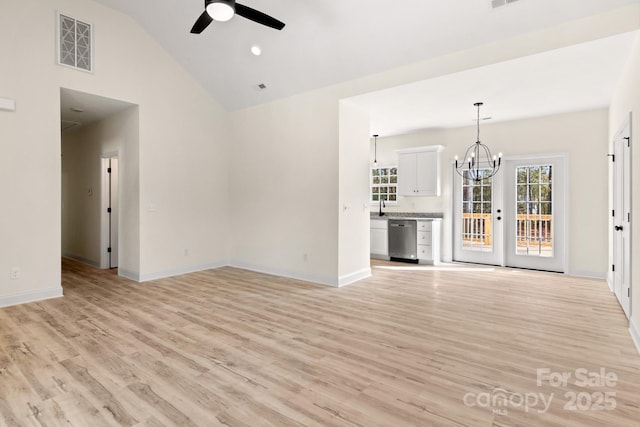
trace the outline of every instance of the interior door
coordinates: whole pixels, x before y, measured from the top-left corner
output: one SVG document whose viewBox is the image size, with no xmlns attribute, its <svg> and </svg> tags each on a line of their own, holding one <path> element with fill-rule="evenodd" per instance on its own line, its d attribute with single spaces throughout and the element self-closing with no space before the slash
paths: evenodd
<svg viewBox="0 0 640 427">
<path fill-rule="evenodd" d="M 119 221 L 118 215 L 119 211 L 119 198 L 118 193 L 119 187 L 118 183 L 119 179 L 119 165 L 117 156 L 110 158 L 109 189 L 109 205 L 110 209 L 109 216 L 109 246 L 111 250 L 109 258 L 109 267 L 114 268 L 118 267 L 118 263 L 119 231 L 118 227 Z"/>
<path fill-rule="evenodd" d="M 468 171 L 464 171 L 461 177 L 454 169 L 453 176 L 453 257 L 455 261 L 478 263 L 494 265 L 503 265 L 503 197 L 501 171 L 493 177 L 488 177 L 489 170 L 485 169 L 485 178 L 475 181 L 469 176 Z"/>
<path fill-rule="evenodd" d="M 613 176 L 613 260 L 612 271 L 614 292 L 628 318 L 631 314 L 630 292 L 631 274 L 631 212 L 631 146 L 629 121 L 627 121 L 616 135 L 614 141 Z"/>
<path fill-rule="evenodd" d="M 504 162 L 503 168 L 505 187 L 505 232 L 507 237 L 505 243 L 505 266 L 559 272 L 565 272 L 566 197 L 565 192 L 566 156 L 559 155 L 554 157 L 510 159 Z"/>
</svg>

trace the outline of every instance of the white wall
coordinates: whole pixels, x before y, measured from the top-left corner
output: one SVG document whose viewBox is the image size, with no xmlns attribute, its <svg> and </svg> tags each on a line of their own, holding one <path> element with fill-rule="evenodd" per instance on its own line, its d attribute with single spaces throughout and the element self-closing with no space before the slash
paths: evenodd
<svg viewBox="0 0 640 427">
<path fill-rule="evenodd" d="M 481 124 L 481 140 L 495 153 L 502 152 L 506 156 L 564 153 L 569 153 L 569 245 L 569 274 L 605 278 L 608 264 L 607 241 L 608 210 L 607 206 L 608 170 L 606 154 L 608 150 L 608 110 L 602 109 L 506 122 L 491 123 L 485 122 Z M 433 145 L 442 145 L 446 147 L 442 154 L 442 197 L 398 197 L 398 206 L 388 206 L 386 211 L 415 212 L 444 212 L 442 250 L 445 257 L 450 260 L 452 239 L 451 230 L 451 166 L 455 155 L 463 156 L 466 148 L 476 141 L 476 126 L 430 131 L 378 139 L 378 163 L 383 164 L 397 164 L 396 149 Z M 373 159 L 373 142 L 370 146 L 370 158 Z M 378 206 L 371 205 L 371 211 L 377 211 Z"/>
<path fill-rule="evenodd" d="M 338 273 L 339 277 L 338 281 L 339 285 L 348 284 L 371 275 L 369 255 L 369 245 L 370 241 L 368 191 L 369 164 L 367 160 L 367 155 L 369 136 L 369 113 L 343 100 L 340 104 L 339 133 L 339 240 L 338 256 L 339 266 Z"/>
<path fill-rule="evenodd" d="M 318 91 L 230 114 L 232 130 L 230 181 L 230 192 L 232 215 L 230 228 L 232 235 L 230 239 L 231 263 L 237 266 L 332 285 L 336 283 L 338 268 L 337 252 L 338 248 L 338 104 L 336 95 L 327 91 Z"/>
<path fill-rule="evenodd" d="M 358 179 L 355 175 L 336 182 L 340 169 L 359 168 L 358 160 L 341 159 L 342 145 L 350 143 L 341 139 L 338 127 L 340 101 L 356 95 L 511 59 L 637 29 L 640 25 L 640 5 L 635 4 L 612 12 L 436 58 L 389 71 L 283 99 L 229 114 L 232 126 L 230 190 L 231 196 L 233 237 L 231 244 L 231 258 L 237 266 L 331 284 L 339 283 L 339 278 L 359 273 L 361 251 L 353 252 L 353 260 L 338 252 L 341 236 L 339 215 L 341 200 L 368 199 L 367 177 Z M 595 266 L 581 254 L 582 247 L 572 247 L 571 269 L 577 273 L 601 274 L 606 257 Z M 368 238 L 352 244 L 367 248 Z M 308 253 L 308 260 L 304 261 L 304 253 Z M 593 115 L 603 118 L 602 112 Z M 355 271 L 346 271 L 352 265 Z"/>
<path fill-rule="evenodd" d="M 89 0 L 14 0 L 0 2 L 0 95 L 17 100 L 16 113 L 0 113 L 0 138 L 5 158 L 10 159 L 6 167 L 0 168 L 0 197 L 8 202 L 0 219 L 0 306 L 59 293 L 61 244 L 60 87 L 139 104 L 139 159 L 131 159 L 139 164 L 139 195 L 136 208 L 126 214 L 139 223 L 139 233 L 122 243 L 134 266 L 126 273 L 136 278 L 144 279 L 222 264 L 227 257 L 228 191 L 228 131 L 225 121 L 226 114 L 201 86 L 130 18 Z M 94 24 L 95 72 L 90 74 L 55 65 L 56 9 Z M 9 270 L 18 265 L 22 271 L 21 280 L 9 280 Z M 158 207 L 150 213 L 148 207 L 152 202 Z M 189 256 L 183 256 L 185 248 L 189 250 Z"/>
<path fill-rule="evenodd" d="M 139 234 L 139 182 L 138 177 L 139 125 L 138 108 L 132 107 L 106 119 L 62 133 L 62 255 L 99 267 L 102 253 L 106 248 L 101 247 L 102 191 L 101 183 L 103 178 L 102 155 L 117 152 L 119 162 L 120 202 L 119 207 L 123 214 L 120 217 L 119 236 L 122 240 L 123 251 L 119 252 L 121 261 L 119 268 L 128 271 L 139 271 L 139 248 L 136 244 Z"/>
<path fill-rule="evenodd" d="M 632 116 L 631 130 L 632 146 L 632 164 L 631 169 L 633 186 L 632 191 L 632 274 L 631 292 L 632 298 L 631 321 L 631 331 L 640 352 L 640 225 L 640 181 L 636 178 L 640 169 L 640 153 L 633 148 L 640 146 L 640 38 L 638 38 L 634 45 L 631 57 L 623 72 L 610 108 L 610 126 L 609 130 L 610 150 L 612 150 L 613 137 L 630 112 Z M 609 230 L 613 229 L 610 225 Z"/>
</svg>

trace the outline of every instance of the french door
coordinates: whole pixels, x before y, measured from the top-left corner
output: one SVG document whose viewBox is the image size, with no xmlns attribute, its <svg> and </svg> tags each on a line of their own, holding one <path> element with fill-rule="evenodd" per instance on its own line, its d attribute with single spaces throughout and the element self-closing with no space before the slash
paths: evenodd
<svg viewBox="0 0 640 427">
<path fill-rule="evenodd" d="M 453 259 L 459 261 L 561 272 L 565 272 L 565 182 L 566 156 L 559 155 L 543 157 L 523 157 L 504 160 L 502 168 L 495 176 L 477 181 L 470 180 L 466 175 L 461 177 L 454 173 L 453 234 Z"/>
<path fill-rule="evenodd" d="M 453 200 L 454 219 L 453 224 L 453 233 L 454 237 L 453 252 L 454 260 L 459 261 L 495 265 L 503 265 L 503 240 L 502 213 L 503 195 L 502 182 L 497 175 L 493 177 L 488 177 L 489 169 L 481 170 L 481 180 L 473 180 L 467 171 L 463 171 L 463 176 L 453 172 L 455 194 Z"/>
<path fill-rule="evenodd" d="M 505 266 L 559 272 L 565 272 L 565 238 L 566 230 L 565 221 L 566 211 L 565 200 L 566 156 L 508 160 L 504 164 L 504 180 L 509 183 L 506 197 L 505 216 L 510 219 L 505 223 Z"/>
</svg>

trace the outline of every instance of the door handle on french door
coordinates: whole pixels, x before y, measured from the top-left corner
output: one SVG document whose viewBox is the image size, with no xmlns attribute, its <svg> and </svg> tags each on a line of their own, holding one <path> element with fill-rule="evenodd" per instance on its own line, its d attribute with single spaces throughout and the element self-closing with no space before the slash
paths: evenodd
<svg viewBox="0 0 640 427">
<path fill-rule="evenodd" d="M 621 231 L 623 230 L 623 226 L 615 226 L 615 230 L 617 231 Z"/>
</svg>

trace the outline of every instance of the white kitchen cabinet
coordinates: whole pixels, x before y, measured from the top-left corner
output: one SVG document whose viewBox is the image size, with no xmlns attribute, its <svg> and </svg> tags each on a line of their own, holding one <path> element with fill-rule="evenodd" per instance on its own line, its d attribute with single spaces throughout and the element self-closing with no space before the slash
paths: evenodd
<svg viewBox="0 0 640 427">
<path fill-rule="evenodd" d="M 397 151 L 398 155 L 398 188 L 400 196 L 440 196 L 440 153 L 444 147 L 438 145 Z"/>
<path fill-rule="evenodd" d="M 388 223 L 386 219 L 371 219 L 370 232 L 370 253 L 372 258 L 377 258 L 388 259 L 389 254 L 388 249 Z"/>
<path fill-rule="evenodd" d="M 438 264 L 440 261 L 440 236 L 441 220 L 437 219 L 426 221 L 417 221 L 417 255 L 420 264 Z"/>
</svg>

